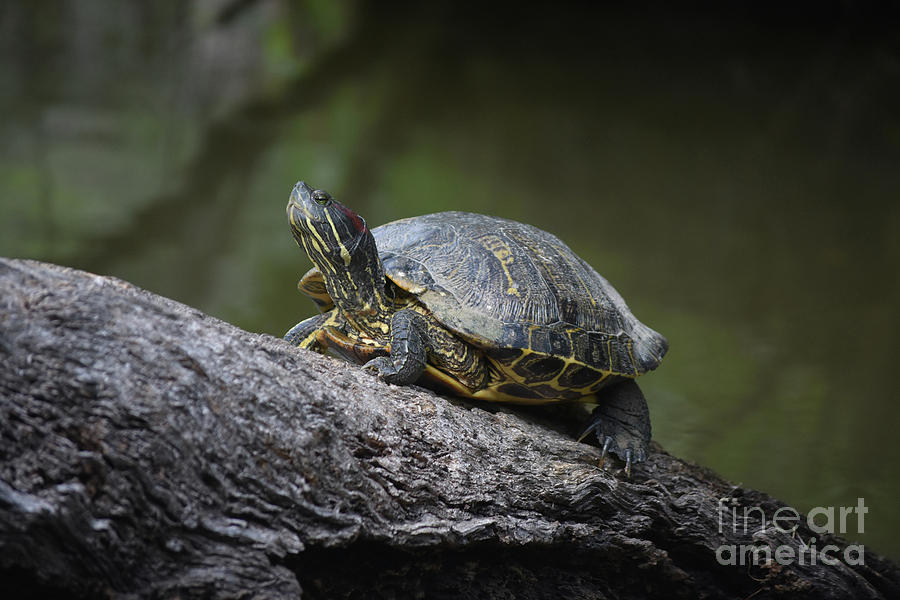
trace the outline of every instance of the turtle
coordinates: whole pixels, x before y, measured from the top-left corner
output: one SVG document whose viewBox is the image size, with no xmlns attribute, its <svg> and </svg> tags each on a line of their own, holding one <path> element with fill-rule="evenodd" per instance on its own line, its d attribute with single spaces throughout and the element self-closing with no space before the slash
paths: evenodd
<svg viewBox="0 0 900 600">
<path fill-rule="evenodd" d="M 612 454 L 624 461 L 626 474 L 647 457 L 651 431 L 647 403 L 634 378 L 656 368 L 668 349 L 667 339 L 636 319 L 614 287 L 557 237 L 534 226 L 494 216 L 454 211 L 406 218 L 369 229 L 364 219 L 326 192 L 301 181 L 294 186 L 286 209 L 292 235 L 314 264 L 297 285 L 320 308 L 320 314 L 301 321 L 283 336 L 293 346 L 324 353 L 330 352 L 361 365 L 388 383 L 403 385 L 416 383 L 450 394 L 479 400 L 528 404 L 579 401 L 597 403 L 582 439 L 594 431 L 602 448 L 601 461 Z"/>
</svg>

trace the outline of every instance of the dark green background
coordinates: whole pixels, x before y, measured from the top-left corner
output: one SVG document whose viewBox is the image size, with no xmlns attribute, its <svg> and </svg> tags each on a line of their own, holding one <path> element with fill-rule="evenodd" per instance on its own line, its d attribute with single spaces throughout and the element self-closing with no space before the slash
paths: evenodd
<svg viewBox="0 0 900 600">
<path fill-rule="evenodd" d="M 819 4 L 814 12 L 735 4 L 728 12 L 645 5 L 627 10 L 589 10 L 575 5 L 511 3 L 464 11 L 455 3 L 274 2 L 18 1 L 0 6 L 0 254 L 47 260 L 118 276 L 248 329 L 279 335 L 314 308 L 296 293 L 296 279 L 310 266 L 289 235 L 283 207 L 298 178 L 331 191 L 375 226 L 397 218 L 447 209 L 478 211 L 530 222 L 560 236 L 618 288 L 639 318 L 668 337 L 672 349 L 659 370 L 641 380 L 651 405 L 655 438 L 671 452 L 709 466 L 740 485 L 762 488 L 804 511 L 816 506 L 868 504 L 865 534 L 848 533 L 877 550 L 900 557 L 897 361 L 900 252 L 900 66 L 895 19 L 847 4 Z"/>
</svg>

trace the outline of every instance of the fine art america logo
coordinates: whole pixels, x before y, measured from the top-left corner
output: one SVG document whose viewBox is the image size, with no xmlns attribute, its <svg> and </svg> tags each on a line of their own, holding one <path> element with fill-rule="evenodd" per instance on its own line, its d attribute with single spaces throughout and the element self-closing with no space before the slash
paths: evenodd
<svg viewBox="0 0 900 600">
<path fill-rule="evenodd" d="M 773 562 L 783 565 L 798 564 L 802 566 L 818 564 L 835 565 L 842 561 L 848 565 L 864 565 L 864 546 L 855 544 L 846 545 L 842 551 L 837 545 L 829 544 L 818 547 L 814 535 L 805 541 L 798 533 L 801 523 L 805 522 L 806 527 L 815 534 L 845 534 L 849 530 L 864 534 L 864 518 L 869 509 L 865 505 L 863 498 L 857 498 L 857 506 L 817 507 L 810 510 L 804 519 L 794 508 L 787 506 L 780 507 L 768 516 L 760 506 L 745 506 L 738 509 L 738 499 L 726 497 L 718 501 L 718 527 L 721 535 L 729 528 L 732 534 L 750 536 L 755 542 L 751 544 L 721 545 L 716 552 L 717 561 L 724 565 L 768 565 Z M 776 532 L 791 535 L 791 542 L 775 546 L 767 541 L 768 535 Z"/>
</svg>

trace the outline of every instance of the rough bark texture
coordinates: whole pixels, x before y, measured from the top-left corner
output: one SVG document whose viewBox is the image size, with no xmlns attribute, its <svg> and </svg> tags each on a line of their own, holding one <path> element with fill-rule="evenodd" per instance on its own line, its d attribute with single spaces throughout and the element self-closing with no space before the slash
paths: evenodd
<svg viewBox="0 0 900 600">
<path fill-rule="evenodd" d="M 672 457 L 657 447 L 630 481 L 612 466 L 598 467 L 598 448 L 573 441 L 571 420 L 554 411 L 497 409 L 445 398 L 418 388 L 388 386 L 351 365 L 293 348 L 273 337 L 248 333 L 182 305 L 117 280 L 35 262 L 0 259 L 0 583 L 15 596 L 232 598 L 423 597 L 470 598 L 761 598 L 900 598 L 898 565 L 867 552 L 864 565 L 721 566 L 715 556 L 720 545 L 757 543 L 794 546 L 816 534 L 802 528 L 792 537 L 751 519 L 748 533 L 719 530 L 718 498 L 732 496 L 739 507 L 759 505 L 770 519 L 781 503 L 761 493 L 734 487 L 707 470 Z M 831 541 L 843 549 L 847 543 L 816 535 L 818 548 Z"/>
</svg>

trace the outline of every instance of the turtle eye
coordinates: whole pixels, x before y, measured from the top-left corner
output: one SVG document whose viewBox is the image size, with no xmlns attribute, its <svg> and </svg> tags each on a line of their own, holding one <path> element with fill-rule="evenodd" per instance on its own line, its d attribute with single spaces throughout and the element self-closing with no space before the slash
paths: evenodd
<svg viewBox="0 0 900 600">
<path fill-rule="evenodd" d="M 312 195 L 313 200 L 320 205 L 324 205 L 328 203 L 329 200 L 331 200 L 331 196 L 327 192 L 320 190 L 316 190 Z"/>
</svg>

